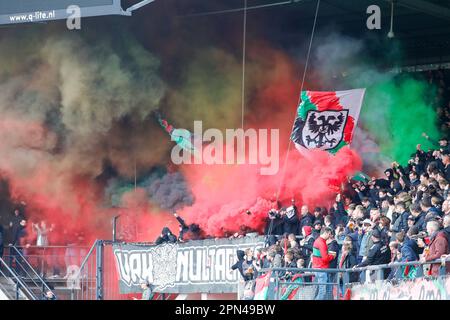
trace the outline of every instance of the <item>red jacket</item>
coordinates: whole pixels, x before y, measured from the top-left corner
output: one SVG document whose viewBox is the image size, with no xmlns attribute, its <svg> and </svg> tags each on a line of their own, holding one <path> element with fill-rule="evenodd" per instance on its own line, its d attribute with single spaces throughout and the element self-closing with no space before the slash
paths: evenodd
<svg viewBox="0 0 450 320">
<path fill-rule="evenodd" d="M 334 258 L 333 256 L 328 254 L 328 246 L 326 242 L 326 240 L 319 236 L 314 242 L 313 247 L 312 268 L 317 268 L 324 269 L 329 268 L 329 264 Z"/>
<path fill-rule="evenodd" d="M 449 247 L 446 236 L 440 231 L 434 238 L 431 242 L 429 246 L 429 251 L 425 258 L 426 261 L 431 261 L 439 259 L 443 255 L 449 253 Z M 438 276 L 439 274 L 440 264 L 432 264 L 430 272 L 432 276 Z M 450 273 L 450 263 L 446 263 L 446 273 Z"/>
</svg>

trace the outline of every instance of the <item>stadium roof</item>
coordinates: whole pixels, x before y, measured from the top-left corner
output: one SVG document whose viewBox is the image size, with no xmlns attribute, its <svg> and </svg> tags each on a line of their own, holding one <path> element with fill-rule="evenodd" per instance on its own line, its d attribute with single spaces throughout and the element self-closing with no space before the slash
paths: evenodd
<svg viewBox="0 0 450 320">
<path fill-rule="evenodd" d="M 395 0 L 394 15 L 394 25 L 395 41 L 401 42 L 406 54 L 403 62 L 408 65 L 445 62 L 450 61 L 450 1 L 444 0 Z M 317 26 L 317 31 L 333 28 L 343 34 L 360 38 L 373 38 L 386 39 L 390 26 L 391 0 L 321 0 Z M 294 0 L 290 1 L 276 0 L 248 0 L 249 13 L 249 19 L 266 20 L 268 25 L 265 34 L 270 38 L 282 43 L 298 43 L 301 33 L 308 35 L 314 18 L 317 0 Z M 220 11 L 233 13 L 233 9 L 242 8 L 243 0 L 191 0 L 187 1 L 173 0 L 165 0 L 172 3 L 176 3 L 178 14 L 190 14 L 194 16 L 199 16 Z M 381 30 L 367 30 L 366 21 L 369 15 L 365 12 L 369 6 L 375 4 L 381 8 Z"/>
<path fill-rule="evenodd" d="M 34 23 L 56 20 L 66 19 L 73 13 L 67 10 L 70 6 L 77 5 L 80 9 L 82 17 L 86 17 L 110 15 L 121 15 L 130 16 L 131 12 L 155 0 L 143 0 L 139 1 L 124 11 L 120 0 L 0 0 L 0 24 Z"/>
</svg>

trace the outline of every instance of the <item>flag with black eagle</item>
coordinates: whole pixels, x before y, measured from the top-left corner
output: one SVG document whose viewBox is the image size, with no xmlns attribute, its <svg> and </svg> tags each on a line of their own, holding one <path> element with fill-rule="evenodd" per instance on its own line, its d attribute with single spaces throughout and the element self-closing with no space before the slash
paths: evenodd
<svg viewBox="0 0 450 320">
<path fill-rule="evenodd" d="M 291 137 L 297 149 L 301 152 L 312 149 L 320 149 L 334 154 L 343 147 L 351 143 L 354 130 L 356 126 L 364 97 L 365 89 L 352 89 L 354 90 L 323 92 L 321 91 L 301 91 L 301 102 L 297 111 L 297 115 Z"/>
</svg>

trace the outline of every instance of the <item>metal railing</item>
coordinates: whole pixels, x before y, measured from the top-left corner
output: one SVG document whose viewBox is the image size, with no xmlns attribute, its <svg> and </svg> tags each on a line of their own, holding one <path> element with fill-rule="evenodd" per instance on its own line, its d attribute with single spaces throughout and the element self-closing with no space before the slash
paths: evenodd
<svg viewBox="0 0 450 320">
<path fill-rule="evenodd" d="M 10 290 L 7 289 L 4 283 L 1 284 L 2 292 L 11 300 L 19 300 L 23 295 L 26 299 L 33 300 L 38 300 L 38 298 L 33 291 L 29 289 L 29 288 L 26 284 L 16 272 L 11 268 L 8 265 L 1 257 L 0 259 L 0 273 L 4 281 L 6 281 L 10 286 L 14 286 L 14 292 L 15 292 L 14 296 L 11 295 Z"/>
<path fill-rule="evenodd" d="M 337 300 L 342 299 L 345 294 L 345 290 L 355 283 L 359 283 L 372 282 L 382 280 L 387 280 L 393 269 L 394 271 L 392 280 L 403 280 L 407 278 L 396 275 L 397 271 L 401 268 L 409 267 L 414 268 L 415 272 L 413 278 L 422 278 L 433 277 L 424 274 L 423 268 L 427 265 L 439 264 L 439 276 L 446 276 L 446 266 L 450 261 L 450 256 L 446 256 L 448 257 L 437 260 L 425 262 L 416 261 L 410 262 L 397 262 L 388 264 L 367 266 L 366 267 L 342 269 L 332 268 L 327 269 L 307 268 L 268 268 L 259 270 L 258 276 L 271 272 L 271 281 L 276 285 L 271 289 L 275 292 L 269 292 L 268 298 L 275 300 L 286 299 L 287 293 L 297 290 L 296 298 L 300 300 L 315 300 L 319 299 L 330 300 Z M 318 281 L 319 274 L 326 274 L 325 281 Z M 357 274 L 359 281 L 353 282 L 350 279 Z M 285 276 L 289 273 L 293 275 L 290 278 Z M 370 279 L 365 278 L 368 271 Z M 296 274 L 295 281 L 290 281 Z"/>
<path fill-rule="evenodd" d="M 59 300 L 73 300 L 79 289 L 77 285 L 80 281 L 80 265 L 87 253 L 89 247 L 70 245 L 68 246 L 35 246 L 17 247 L 11 246 L 5 247 L 5 253 L 3 257 L 6 264 L 20 276 L 23 277 L 24 282 L 35 290 L 39 289 L 39 294 L 44 294 L 48 291 L 52 291 L 56 298 L 56 291 Z"/>
<path fill-rule="evenodd" d="M 56 296 L 52 289 L 51 289 L 40 275 L 35 270 L 24 256 L 21 250 L 15 246 L 10 246 L 11 267 L 15 268 L 17 274 L 21 276 L 26 286 L 30 286 L 30 284 L 32 288 L 38 289 L 42 299 L 43 299 L 48 291 L 52 292 L 56 299 Z"/>
</svg>

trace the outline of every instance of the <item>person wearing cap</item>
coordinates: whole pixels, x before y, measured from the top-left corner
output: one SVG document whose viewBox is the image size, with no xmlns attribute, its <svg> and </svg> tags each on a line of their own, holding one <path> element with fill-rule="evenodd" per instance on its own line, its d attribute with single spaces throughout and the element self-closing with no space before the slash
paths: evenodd
<svg viewBox="0 0 450 320">
<path fill-rule="evenodd" d="M 143 280 L 140 280 L 140 286 L 143 291 L 141 300 L 152 300 L 154 295 L 151 289 L 151 286 L 149 281 L 145 279 L 141 279 Z M 134 297 L 133 299 L 135 300 L 139 300 L 139 299 Z"/>
<path fill-rule="evenodd" d="M 358 235 L 359 249 L 357 260 L 360 264 L 366 256 L 367 257 L 370 246 L 371 247 L 372 243 L 371 236 L 373 224 L 371 220 L 369 219 L 365 219 L 362 224 L 362 229 L 361 227 L 358 231 Z"/>
<path fill-rule="evenodd" d="M 354 268 L 365 267 L 371 265 L 377 265 L 388 264 L 391 259 L 391 253 L 388 245 L 387 245 L 381 241 L 381 232 L 377 229 L 373 229 L 371 236 L 373 243 L 368 252 L 367 258 L 366 258 Z M 385 280 L 390 271 L 387 267 L 384 271 L 384 278 Z M 371 271 L 371 277 L 375 275 L 375 272 Z"/>
</svg>

